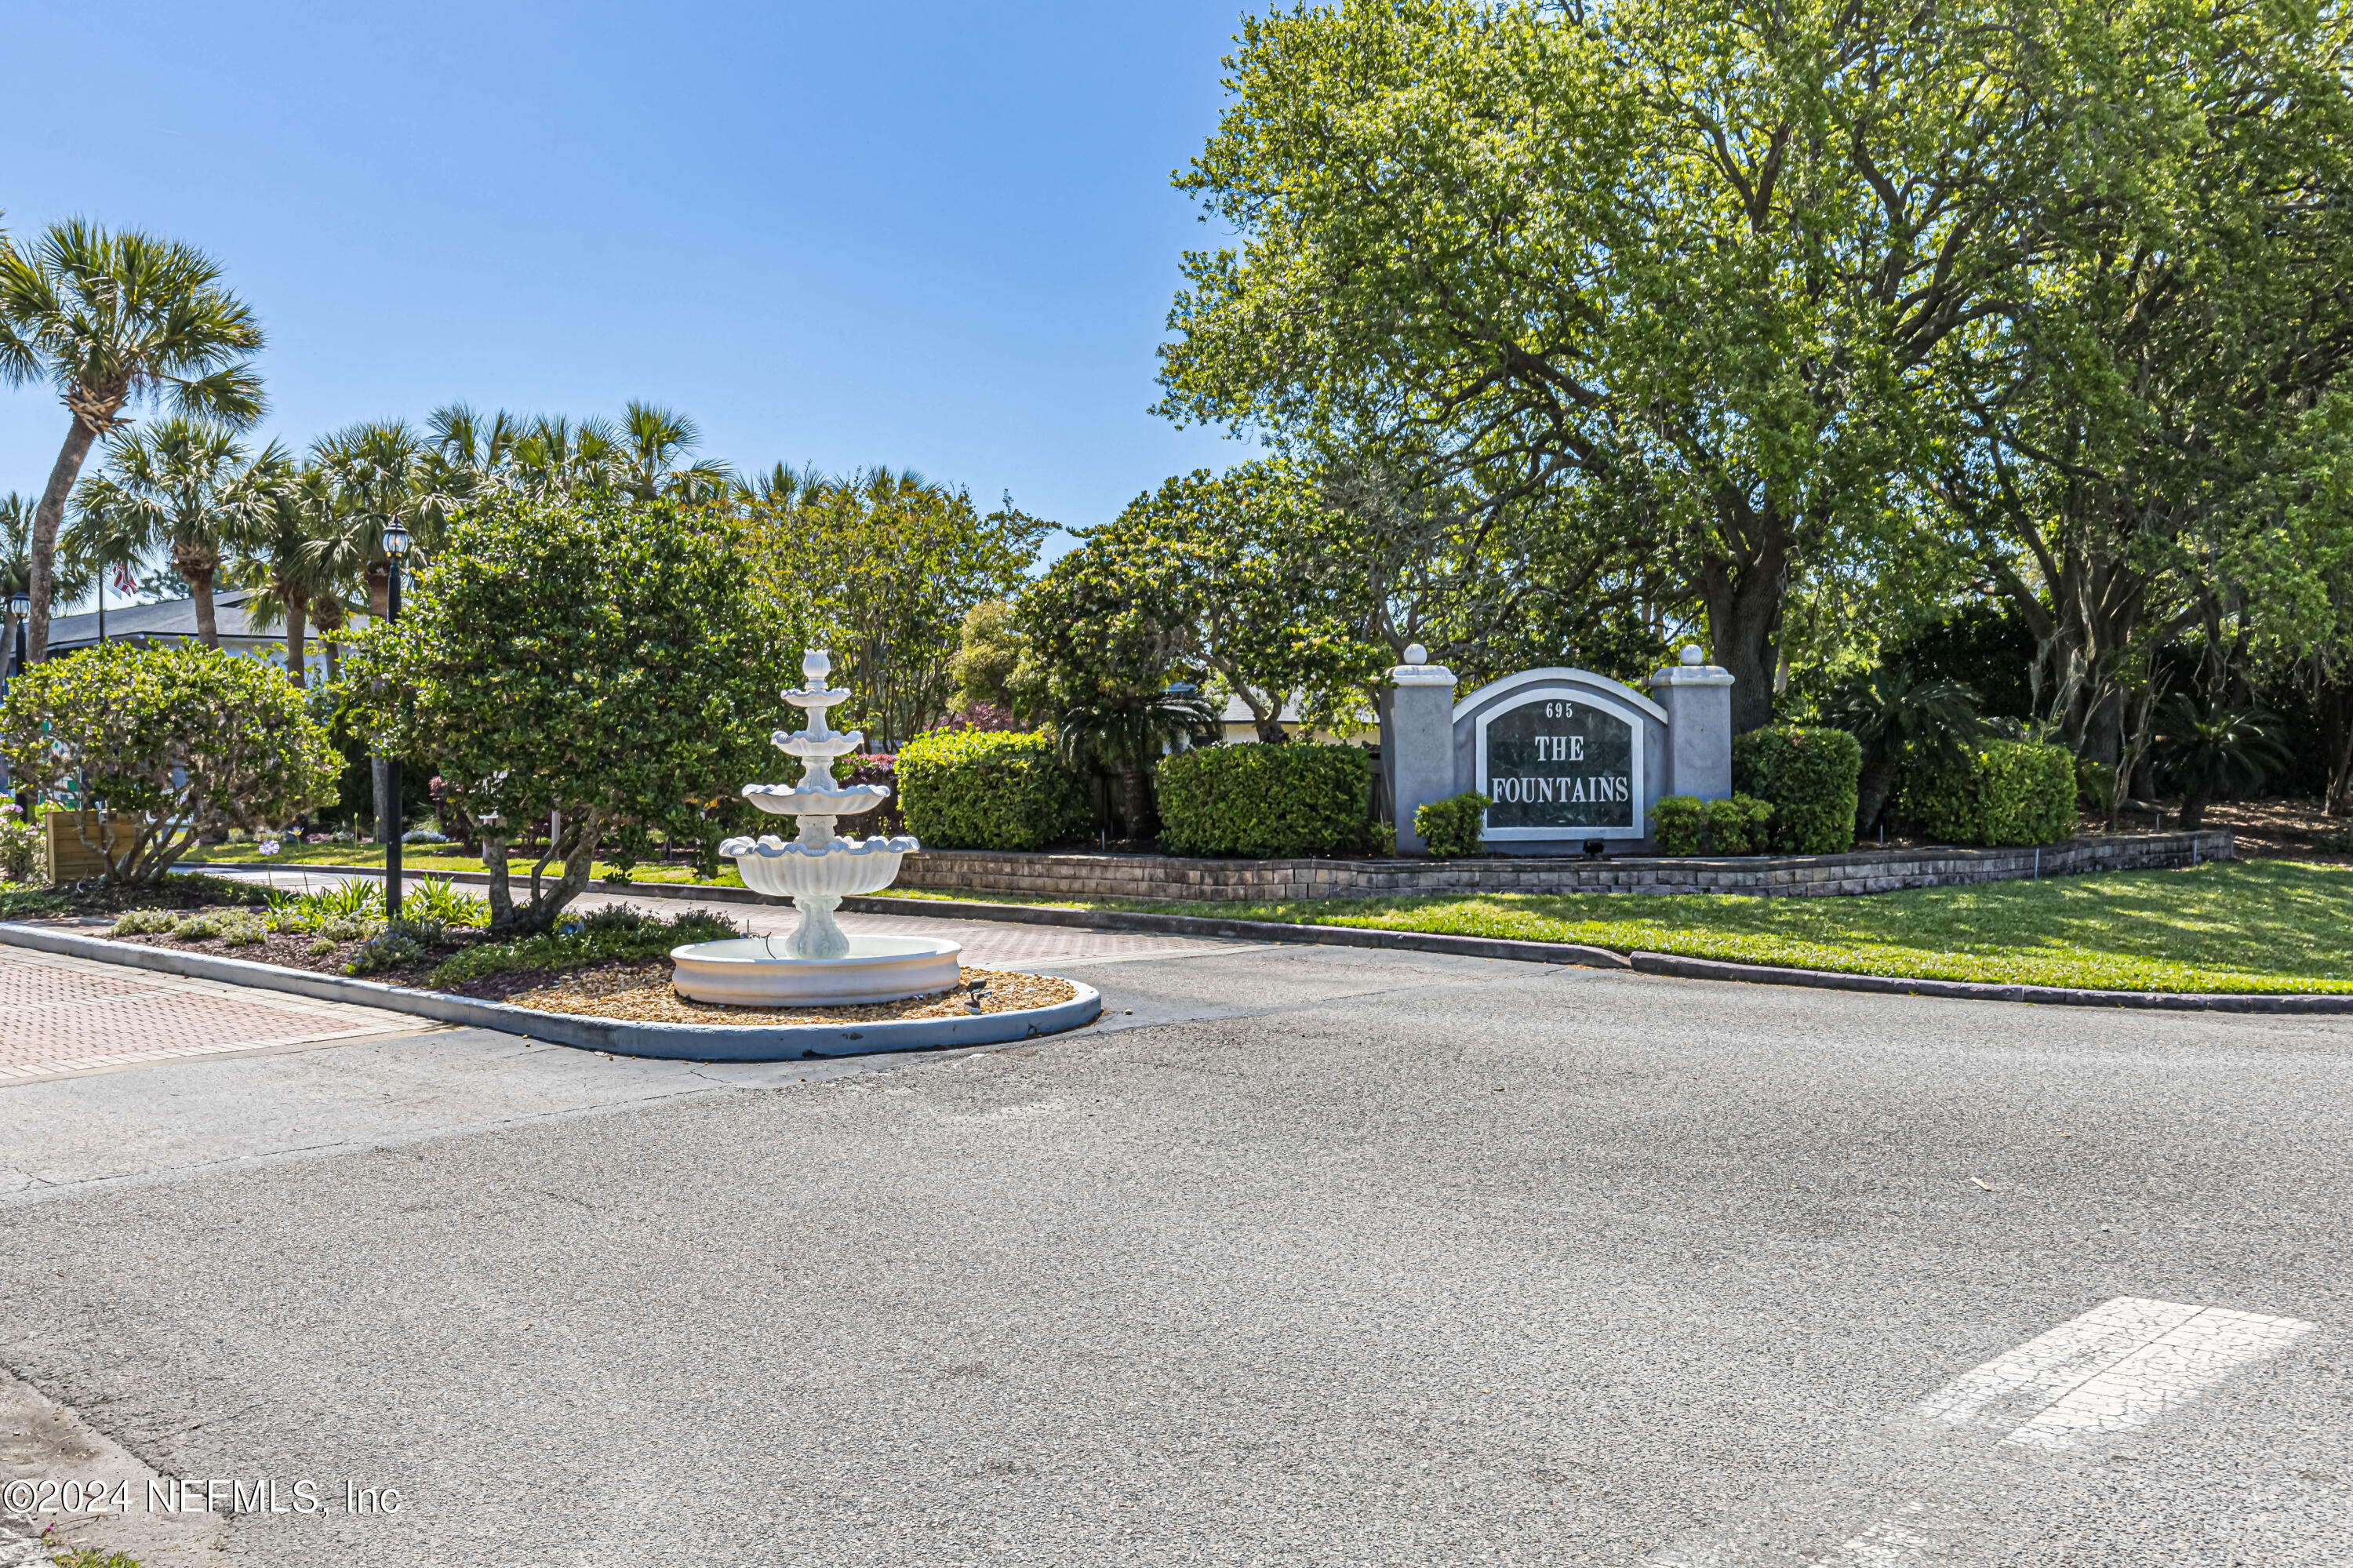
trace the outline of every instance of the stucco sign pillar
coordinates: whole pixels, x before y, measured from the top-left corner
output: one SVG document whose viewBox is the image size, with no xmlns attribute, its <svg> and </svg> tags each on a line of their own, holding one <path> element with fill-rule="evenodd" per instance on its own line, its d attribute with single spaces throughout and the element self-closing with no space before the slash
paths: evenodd
<svg viewBox="0 0 2353 1568">
<path fill-rule="evenodd" d="M 1388 756 L 1398 849 L 1403 854 L 1426 854 L 1426 845 L 1413 829 L 1414 814 L 1419 806 L 1457 794 L 1452 716 L 1456 679 L 1450 669 L 1427 663 L 1427 651 L 1418 643 L 1405 649 L 1403 663 L 1389 670 L 1393 691 Z"/>
<path fill-rule="evenodd" d="M 1730 699 L 1735 678 L 1727 670 L 1705 663 L 1704 652 L 1696 644 L 1682 649 L 1677 665 L 1657 670 L 1648 680 L 1654 698 L 1666 712 L 1668 724 L 1665 793 L 1713 800 L 1733 794 Z"/>
</svg>

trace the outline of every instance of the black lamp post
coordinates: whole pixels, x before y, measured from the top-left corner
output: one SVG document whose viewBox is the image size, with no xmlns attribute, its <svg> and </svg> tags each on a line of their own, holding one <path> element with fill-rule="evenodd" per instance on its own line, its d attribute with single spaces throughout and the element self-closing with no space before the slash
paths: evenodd
<svg viewBox="0 0 2353 1568">
<path fill-rule="evenodd" d="M 403 873 L 402 861 L 402 763 L 396 757 L 382 759 L 383 799 L 378 829 L 385 846 L 385 898 L 388 920 L 401 917 Z M 386 559 L 386 622 L 397 620 L 401 605 L 402 567 L 410 544 L 408 531 L 396 520 L 389 523 L 382 534 L 382 545 Z"/>
</svg>

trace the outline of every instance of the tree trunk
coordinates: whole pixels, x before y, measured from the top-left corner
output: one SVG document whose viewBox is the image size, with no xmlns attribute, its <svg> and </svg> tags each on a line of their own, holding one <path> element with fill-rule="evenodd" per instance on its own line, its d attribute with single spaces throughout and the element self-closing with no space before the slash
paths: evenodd
<svg viewBox="0 0 2353 1568">
<path fill-rule="evenodd" d="M 2316 694 L 2316 705 L 2322 718 L 2325 753 L 2327 765 L 2323 810 L 2329 816 L 2353 815 L 2353 683 L 2324 683 Z"/>
<path fill-rule="evenodd" d="M 379 622 L 388 615 L 389 591 L 388 564 L 383 558 L 370 561 L 365 570 L 365 579 L 370 616 Z"/>
<path fill-rule="evenodd" d="M 512 934 L 515 924 L 509 864 L 510 842 L 502 829 L 495 833 L 484 829 L 481 839 L 483 863 L 489 881 L 486 892 L 490 913 L 489 932 L 496 937 Z"/>
<path fill-rule="evenodd" d="M 1771 723 L 1774 673 L 1778 659 L 1776 635 L 1786 589 L 1788 557 L 1787 535 L 1776 525 L 1766 547 L 1747 562 L 1713 556 L 1703 567 L 1703 596 L 1707 613 L 1714 661 L 1735 677 L 1731 694 L 1732 728 L 1736 736 Z"/>
<path fill-rule="evenodd" d="M 290 597 L 286 604 L 288 669 L 291 684 L 298 689 L 306 687 L 305 608 L 299 597 Z"/>
<path fill-rule="evenodd" d="M 1894 777 L 1893 758 L 1882 757 L 1862 768 L 1858 784 L 1858 808 L 1855 831 L 1858 840 L 1878 822 L 1891 795 Z"/>
<path fill-rule="evenodd" d="M 179 567 L 182 576 L 190 585 L 198 639 L 206 648 L 217 649 L 219 644 L 212 588 L 216 567 L 181 564 Z"/>
<path fill-rule="evenodd" d="M 2202 790 L 2186 789 L 2179 817 L 2179 827 L 2185 831 L 2195 831 L 2201 826 L 2204 811 L 2209 802 L 2208 795 Z"/>
<path fill-rule="evenodd" d="M 1126 836 L 1132 840 L 1141 840 L 1145 836 L 1148 808 L 1148 789 L 1145 768 L 1139 760 L 1130 759 L 1122 768 L 1124 807 L 1126 818 Z"/>
<path fill-rule="evenodd" d="M 30 543 L 28 662 L 38 662 L 45 659 L 49 621 L 49 606 L 54 588 L 54 556 L 65 505 L 96 434 L 77 415 L 74 418 L 36 512 Z"/>
</svg>

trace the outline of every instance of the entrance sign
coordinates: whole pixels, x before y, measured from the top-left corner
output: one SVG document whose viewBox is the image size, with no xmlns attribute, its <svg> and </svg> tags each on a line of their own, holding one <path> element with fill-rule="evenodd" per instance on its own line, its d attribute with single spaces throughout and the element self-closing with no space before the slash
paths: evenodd
<svg viewBox="0 0 2353 1568">
<path fill-rule="evenodd" d="M 1392 691 L 1383 726 L 1383 766 L 1389 783 L 1400 853 L 1424 852 L 1410 825 L 1417 806 L 1474 789 L 1490 800 L 1482 833 L 1490 852 L 1530 855 L 1643 853 L 1651 848 L 1651 818 L 1656 800 L 1671 793 L 1714 800 L 1730 794 L 1730 675 L 1688 647 L 1677 665 L 1656 672 L 1649 682 L 1659 701 L 1608 676 L 1572 668 L 1538 669 L 1504 677 L 1453 703 L 1453 675 L 1414 646 L 1390 675 Z"/>
<path fill-rule="evenodd" d="M 1486 711 L 1477 719 L 1477 789 L 1495 802 L 1485 814 L 1488 839 L 1560 838 L 1574 831 L 1638 830 L 1643 800 L 1639 715 L 1587 691 L 1573 692 L 1538 692 L 1511 706 Z"/>
</svg>

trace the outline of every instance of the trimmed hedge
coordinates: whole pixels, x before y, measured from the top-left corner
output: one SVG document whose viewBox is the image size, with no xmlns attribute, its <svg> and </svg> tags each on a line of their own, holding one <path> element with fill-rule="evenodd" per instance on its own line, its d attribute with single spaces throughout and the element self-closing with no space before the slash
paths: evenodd
<svg viewBox="0 0 2353 1568">
<path fill-rule="evenodd" d="M 965 730 L 930 733 L 908 741 L 896 755 L 894 769 L 899 800 L 908 831 L 932 848 L 1032 850 L 1057 842 L 1085 826 L 1091 816 L 1078 780 L 1060 761 L 1052 733 Z"/>
<path fill-rule="evenodd" d="M 1735 789 L 1769 803 L 1773 810 L 1772 847 L 1784 853 L 1812 854 L 1841 853 L 1852 848 L 1855 838 L 1862 753 L 1855 736 L 1840 729 L 1775 726 L 1749 731 L 1736 737 L 1733 744 Z"/>
<path fill-rule="evenodd" d="M 1489 798 L 1475 791 L 1467 791 L 1435 801 L 1426 802 L 1416 809 L 1413 821 L 1415 832 L 1421 837 L 1429 854 L 1442 858 L 1457 858 L 1476 854 L 1483 848 L 1483 815 L 1494 802 Z"/>
<path fill-rule="evenodd" d="M 1743 855 L 1763 852 L 1770 842 L 1767 826 L 1774 813 L 1771 804 L 1746 795 L 1736 794 L 1729 798 L 1703 801 L 1693 796 L 1669 796 L 1658 800 L 1651 817 L 1653 835 L 1661 855 L 1687 856 L 1705 853 L 1720 855 Z"/>
<path fill-rule="evenodd" d="M 2079 784 L 2073 754 L 2061 746 L 1997 739 L 1981 741 L 1965 748 L 1965 758 L 1957 767 L 1912 762 L 1903 768 L 1900 810 L 1934 838 L 1949 843 L 1990 846 L 2030 846 L 2063 842 L 2073 835 Z"/>
<path fill-rule="evenodd" d="M 1164 845 L 1179 854 L 1275 858 L 1323 854 L 1359 846 L 1366 838 L 1371 781 L 1370 756 L 1353 746 L 1250 742 L 1198 747 L 1164 758 L 1156 767 L 1155 780 Z"/>
</svg>

